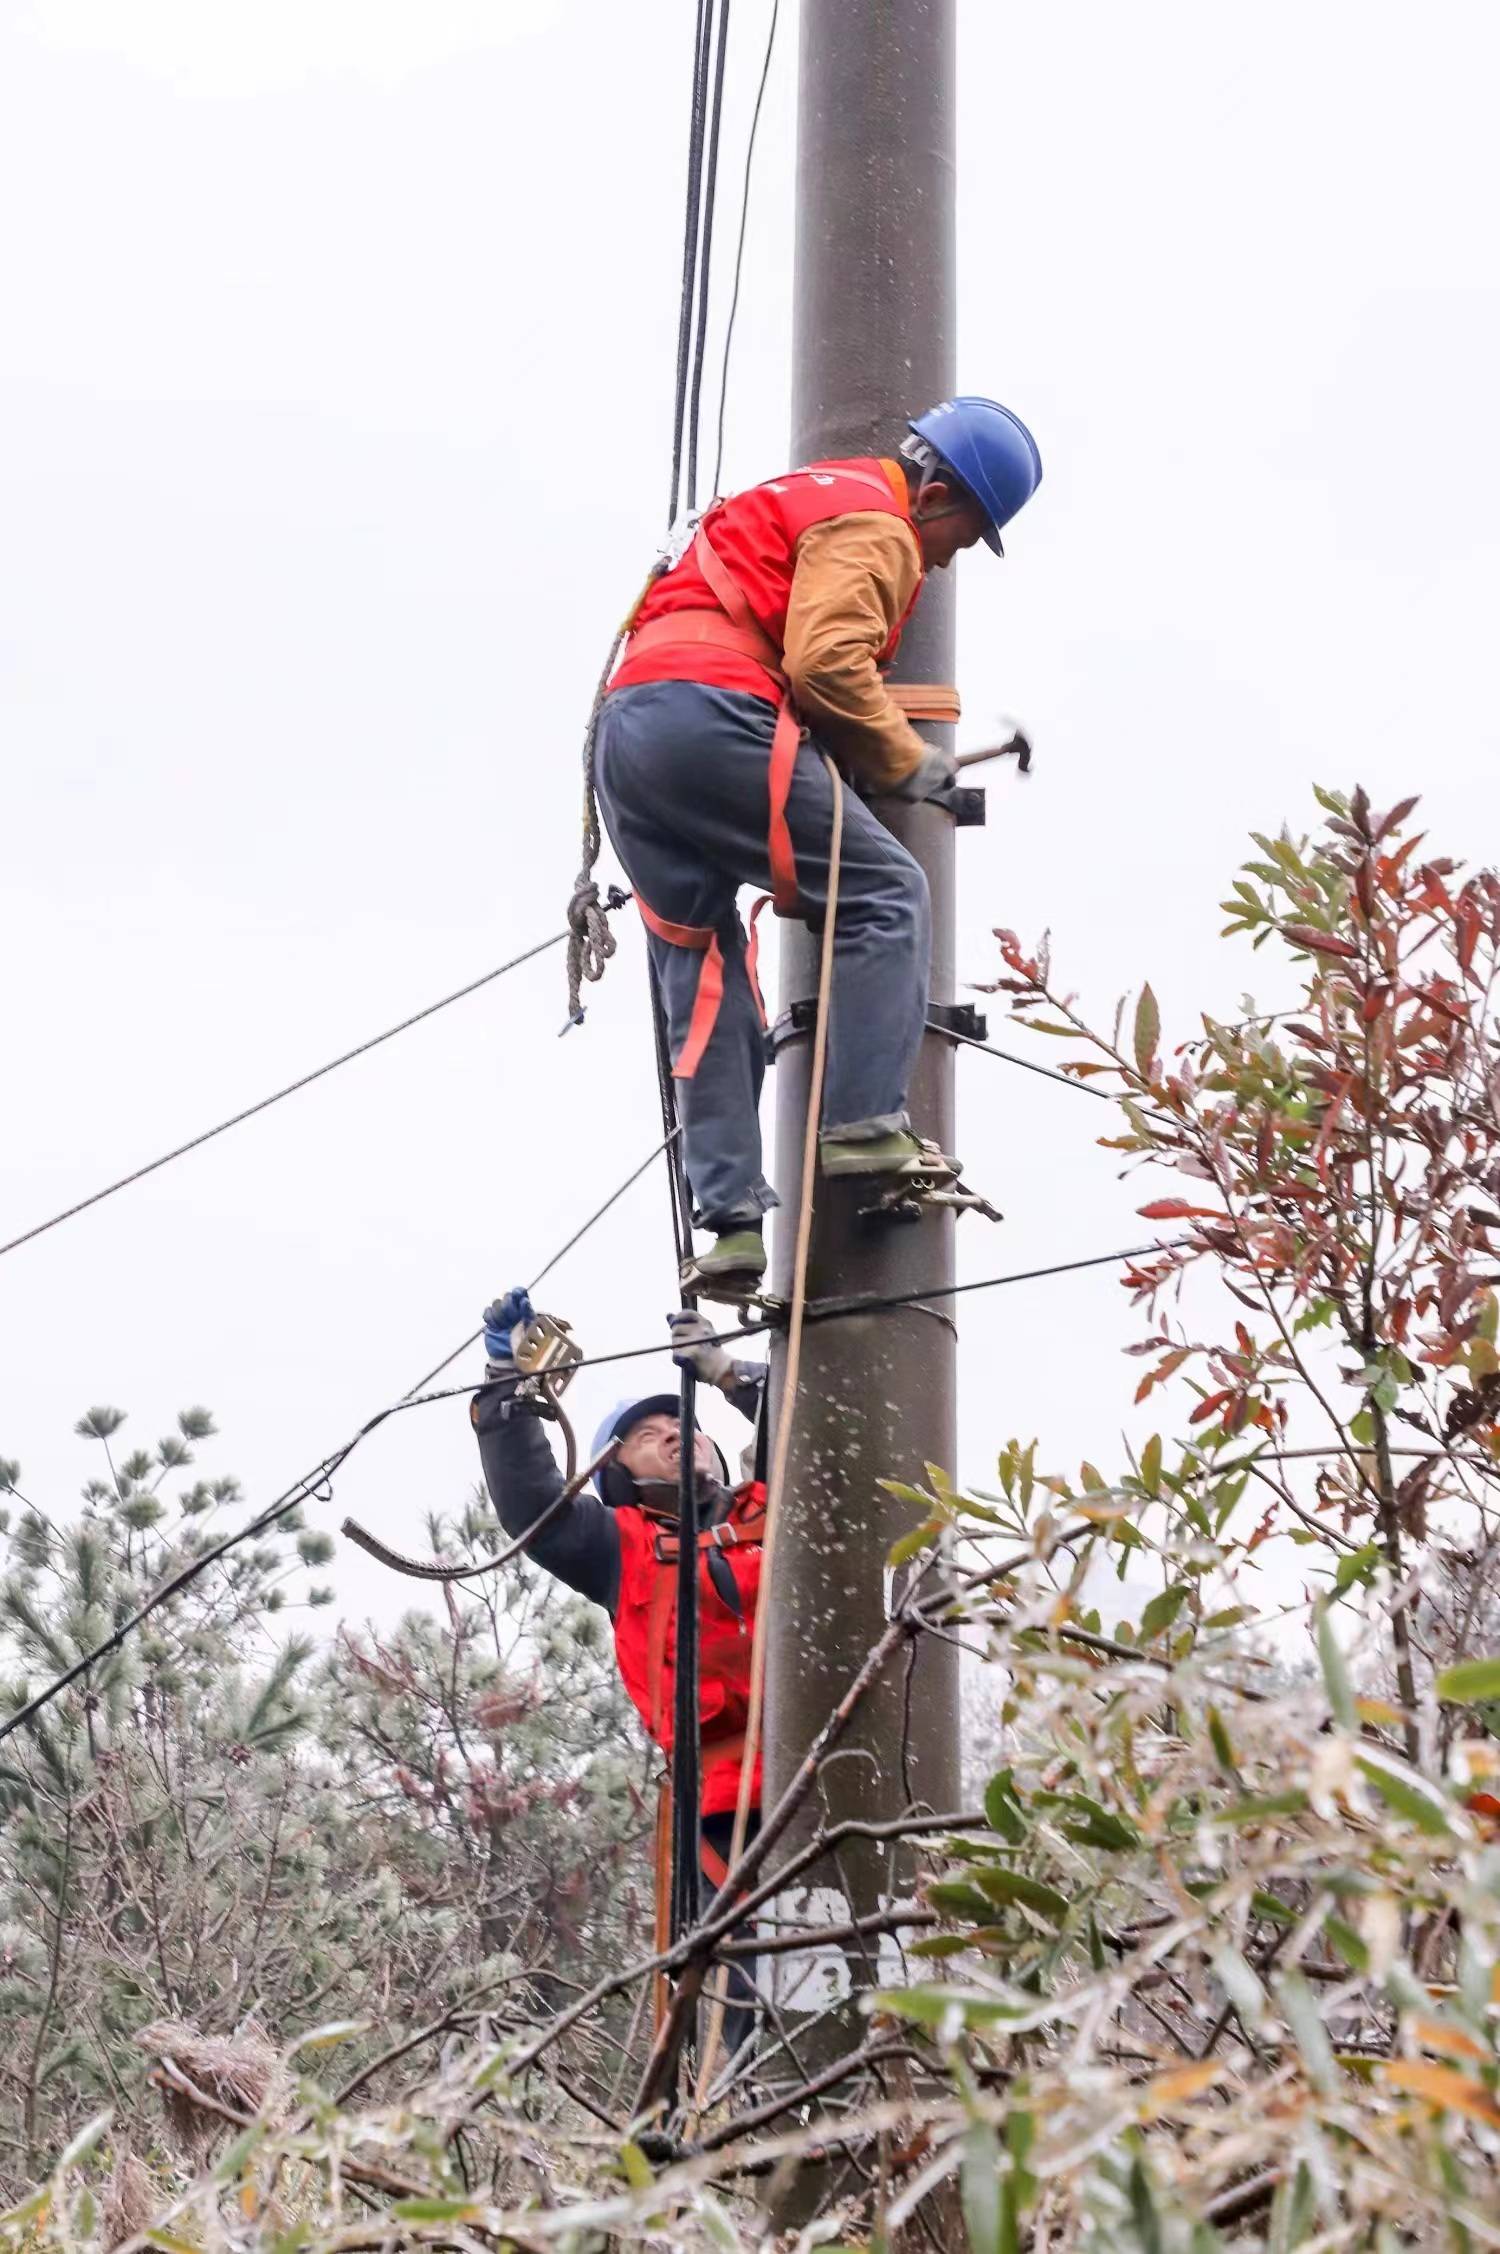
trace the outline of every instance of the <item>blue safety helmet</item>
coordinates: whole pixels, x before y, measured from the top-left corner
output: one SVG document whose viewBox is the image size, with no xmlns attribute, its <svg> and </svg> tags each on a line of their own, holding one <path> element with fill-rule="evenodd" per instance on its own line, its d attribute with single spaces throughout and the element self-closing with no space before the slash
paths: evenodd
<svg viewBox="0 0 1500 2254">
<path fill-rule="evenodd" d="M 680 1396 L 675 1393 L 660 1393 L 637 1398 L 627 1397 L 617 1402 L 600 1423 L 593 1439 L 590 1457 L 597 1457 L 611 1440 L 625 1438 L 632 1428 L 650 1416 L 660 1414 L 678 1418 L 681 1410 Z M 636 1500 L 635 1482 L 612 1458 L 594 1477 L 594 1485 L 602 1500 L 616 1509 Z M 713 1443 L 723 1483 L 729 1485 L 729 1471 L 721 1450 Z"/>
<path fill-rule="evenodd" d="M 944 401 L 908 425 L 928 445 L 987 514 L 990 522 L 982 537 L 995 554 L 1004 555 L 999 533 L 1034 494 L 1042 479 L 1042 463 L 1036 442 L 1020 418 L 998 403 L 983 397 L 964 395 Z"/>
</svg>

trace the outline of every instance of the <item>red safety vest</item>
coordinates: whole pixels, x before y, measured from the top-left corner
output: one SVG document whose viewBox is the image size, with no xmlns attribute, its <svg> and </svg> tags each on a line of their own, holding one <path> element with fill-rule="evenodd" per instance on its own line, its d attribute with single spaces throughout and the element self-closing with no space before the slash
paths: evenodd
<svg viewBox="0 0 1500 2254">
<path fill-rule="evenodd" d="M 737 1489 L 728 1518 L 699 1534 L 699 1705 L 701 1753 L 701 1814 L 707 1816 L 735 1809 L 749 1708 L 752 1637 L 760 1578 L 765 1515 L 765 1486 L 751 1481 Z M 657 1745 L 670 1756 L 673 1741 L 678 1555 L 677 1529 L 633 1506 L 616 1510 L 621 1560 L 619 1597 L 613 1623 L 618 1667 L 628 1694 Z M 721 1594 L 707 1560 L 716 1551 L 726 1561 L 738 1602 L 732 1607 Z M 761 1775 L 757 1760 L 751 1806 L 759 1806 Z"/>
<path fill-rule="evenodd" d="M 847 514 L 880 512 L 911 522 L 906 483 L 898 463 L 864 458 L 813 464 L 714 504 L 701 520 L 700 536 L 737 588 L 767 649 L 700 637 L 703 614 L 721 621 L 727 608 L 705 574 L 697 540 L 671 572 L 650 583 L 611 686 L 680 678 L 755 694 L 780 705 L 786 690 L 779 669 L 800 536 L 814 524 Z M 904 617 L 877 660 L 882 666 L 894 659 Z M 677 634 L 668 633 L 664 621 L 672 621 Z"/>
<path fill-rule="evenodd" d="M 757 695 L 779 707 L 768 769 L 768 848 L 774 909 L 783 916 L 799 913 L 795 860 L 785 811 L 802 732 L 782 670 L 786 621 L 801 534 L 814 524 L 848 514 L 881 512 L 911 523 L 906 481 L 898 463 L 875 458 L 815 463 L 714 504 L 704 516 L 692 546 L 673 569 L 649 585 L 610 687 L 623 688 L 655 680 L 687 680 Z M 692 1078 L 716 1023 L 723 992 L 723 956 L 714 929 L 680 924 L 662 917 L 635 887 L 635 897 L 644 922 L 661 940 L 704 955 L 689 1030 L 673 1062 L 674 1078 Z M 911 602 L 877 657 L 883 667 L 891 662 L 922 585 L 920 576 Z M 756 922 L 764 901 L 753 911 L 746 967 L 759 1006 Z"/>
</svg>

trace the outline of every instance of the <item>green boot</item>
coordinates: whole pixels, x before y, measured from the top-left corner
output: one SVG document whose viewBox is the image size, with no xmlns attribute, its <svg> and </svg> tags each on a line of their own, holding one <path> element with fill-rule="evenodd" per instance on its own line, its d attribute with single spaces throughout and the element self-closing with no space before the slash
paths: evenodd
<svg viewBox="0 0 1500 2254">
<path fill-rule="evenodd" d="M 820 1135 L 821 1170 L 828 1176 L 876 1176 L 924 1180 L 953 1180 L 962 1172 L 960 1163 L 942 1153 L 935 1144 L 922 1140 L 904 1129 L 877 1137 L 840 1137 L 837 1133 Z"/>
<path fill-rule="evenodd" d="M 720 1235 L 711 1250 L 695 1256 L 682 1266 L 681 1281 L 684 1289 L 709 1291 L 729 1286 L 751 1292 L 757 1289 L 765 1273 L 766 1255 L 762 1232 L 757 1228 L 746 1228 Z"/>
</svg>

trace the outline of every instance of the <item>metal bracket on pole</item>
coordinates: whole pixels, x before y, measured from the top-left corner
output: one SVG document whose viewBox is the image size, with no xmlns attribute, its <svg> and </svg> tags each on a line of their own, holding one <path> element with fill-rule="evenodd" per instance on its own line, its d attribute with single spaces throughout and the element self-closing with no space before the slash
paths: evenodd
<svg viewBox="0 0 1500 2254">
<path fill-rule="evenodd" d="M 988 1026 L 985 1015 L 969 1003 L 929 1003 L 926 1020 L 927 1030 L 964 1039 L 982 1041 L 987 1037 Z M 765 1030 L 764 1039 L 767 1062 L 774 1064 L 783 1048 L 790 1042 L 811 1034 L 814 1028 L 816 1013 L 815 1000 L 808 998 L 796 1001 Z"/>
<path fill-rule="evenodd" d="M 956 786 L 949 801 L 955 828 L 986 826 L 986 791 L 980 786 Z"/>
<path fill-rule="evenodd" d="M 984 1013 L 967 1003 L 929 1003 L 926 1022 L 928 1030 L 949 1034 L 961 1039 L 982 1041 L 987 1038 L 988 1024 Z"/>
</svg>

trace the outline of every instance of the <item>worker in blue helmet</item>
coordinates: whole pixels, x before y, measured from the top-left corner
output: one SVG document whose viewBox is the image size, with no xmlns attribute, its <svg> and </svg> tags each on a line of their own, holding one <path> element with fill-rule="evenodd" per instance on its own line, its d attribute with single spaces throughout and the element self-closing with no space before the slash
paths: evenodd
<svg viewBox="0 0 1500 2254">
<path fill-rule="evenodd" d="M 564 1484 L 537 1401 L 519 1390 L 513 1339 L 534 1317 L 526 1291 L 518 1286 L 485 1310 L 486 1381 L 470 1407 L 486 1483 L 500 1522 L 512 1540 L 537 1530 L 527 1549 L 538 1564 L 610 1614 L 621 1680 L 651 1737 L 670 1759 L 673 1728 L 681 1461 L 680 1395 L 666 1392 L 629 1397 L 610 1410 L 593 1437 L 594 1458 L 615 1442 L 615 1453 L 594 1474 L 594 1487 L 560 1503 Z M 695 1437 L 694 1470 L 700 1534 L 699 1591 L 700 1830 L 703 1873 L 715 1890 L 724 1880 L 739 1791 L 748 1715 L 752 1639 L 760 1582 L 766 1489 L 757 1476 L 734 1481 L 717 1446 L 701 1429 Z M 757 1428 L 763 1400 L 764 1363 L 733 1361 L 699 1313 L 681 1310 L 668 1318 L 674 1360 L 717 1389 Z M 739 1999 L 728 2026 L 731 2051 L 750 2029 L 744 1978 L 731 1985 Z M 759 1808 L 759 1762 L 750 1805 Z"/>
<path fill-rule="evenodd" d="M 927 577 L 981 541 L 1000 553 L 1001 532 L 1040 485 L 1041 455 L 1024 422 L 1000 403 L 964 394 L 915 417 L 890 452 L 814 462 L 714 502 L 681 558 L 647 587 L 598 716 L 595 768 L 600 808 L 643 919 L 665 1014 L 694 1220 L 715 1239 L 685 1264 L 685 1289 L 731 1300 L 757 1288 L 766 1266 L 763 1216 L 778 1200 L 763 1171 L 757 1106 L 765 1060 L 754 945 L 737 913 L 741 885 L 768 891 L 779 914 L 822 928 L 832 886 L 833 783 L 821 754 L 829 753 L 852 789 L 845 795 L 819 1156 L 824 1176 L 920 1184 L 957 1174 L 957 1164 L 918 1136 L 908 1109 L 909 1087 L 928 1012 L 932 917 L 924 869 L 865 800 L 951 803 L 955 754 L 918 733 L 912 718 L 952 719 L 952 692 L 939 685 L 910 706 L 884 680 Z"/>
<path fill-rule="evenodd" d="M 1042 477 L 1041 457 L 1034 438 L 1021 419 L 995 401 L 963 394 L 943 402 L 909 424 L 910 435 L 901 448 L 902 458 L 930 476 L 947 474 L 956 479 L 982 519 L 978 536 L 997 556 L 1005 554 L 999 533 L 1037 491 Z M 920 511 L 921 487 L 914 501 L 914 517 Z"/>
</svg>

